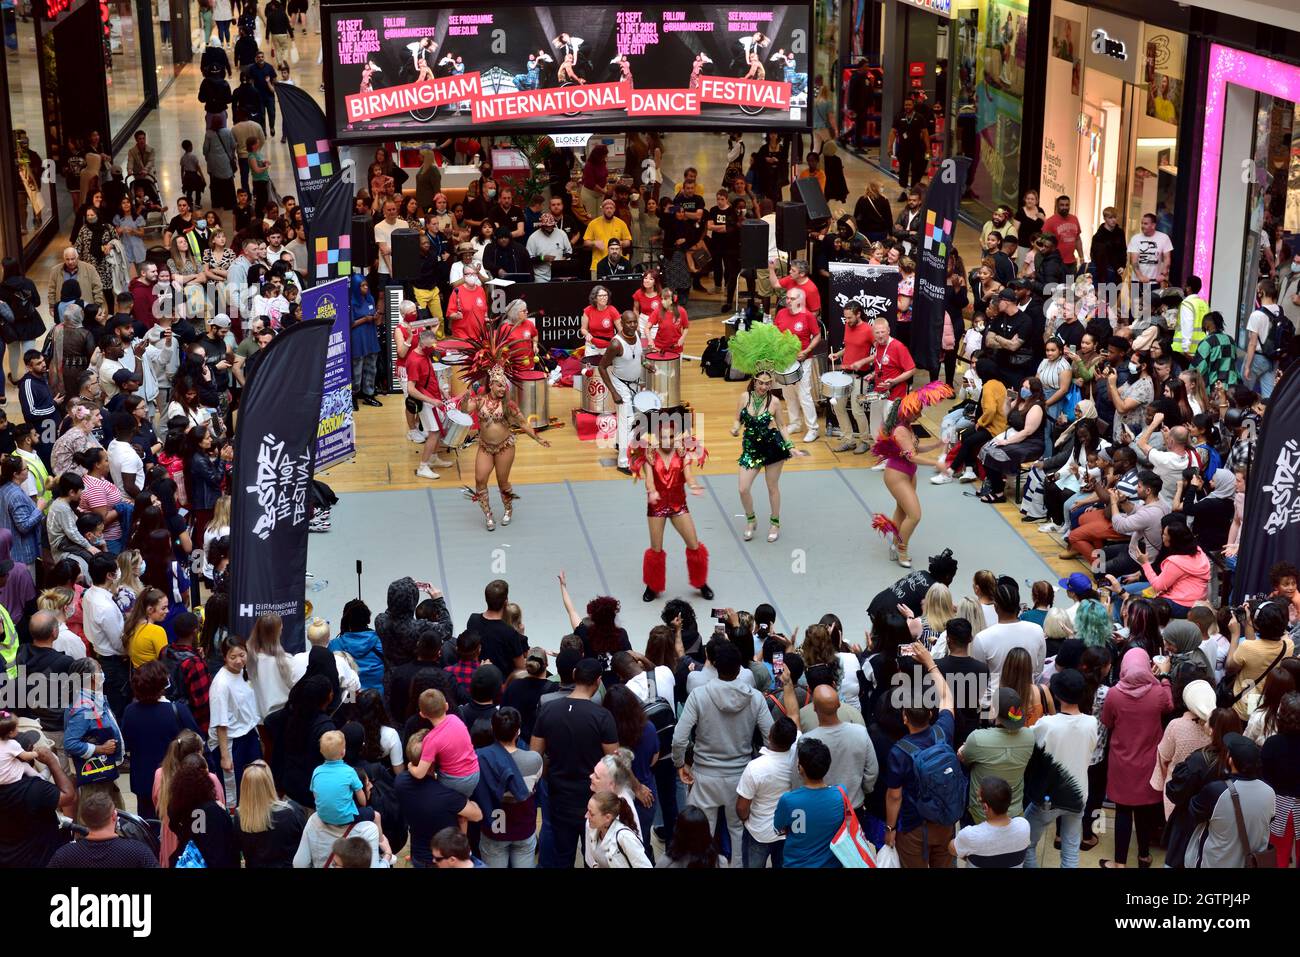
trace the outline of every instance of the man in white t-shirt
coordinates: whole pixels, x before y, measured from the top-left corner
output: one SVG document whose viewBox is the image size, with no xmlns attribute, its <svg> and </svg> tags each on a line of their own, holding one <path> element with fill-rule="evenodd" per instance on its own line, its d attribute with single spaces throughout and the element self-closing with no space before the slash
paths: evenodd
<svg viewBox="0 0 1300 957">
<path fill-rule="evenodd" d="M 138 422 L 130 412 L 119 412 L 113 418 L 113 439 L 109 444 L 107 450 L 112 481 L 131 499 L 143 489 L 144 465 L 140 456 L 131 442 L 138 430 Z"/>
<path fill-rule="evenodd" d="M 398 218 L 398 207 L 396 201 L 390 199 L 385 202 L 383 209 L 384 217 L 374 228 L 374 232 L 378 261 L 377 272 L 382 276 L 387 277 L 392 275 L 392 260 L 391 235 L 394 230 L 409 228 L 409 224 L 405 221 Z"/>
<path fill-rule="evenodd" d="M 1034 623 L 1020 620 L 1020 594 L 1016 580 L 1008 576 L 999 576 L 994 592 L 993 602 L 998 622 L 989 626 L 979 633 L 971 644 L 970 657 L 987 664 L 990 673 L 988 699 L 984 704 L 991 719 L 991 704 L 996 700 L 1001 670 L 1006 656 L 1012 648 L 1023 648 L 1028 651 L 1033 663 L 1033 677 L 1035 681 L 1041 676 L 1046 656 L 1046 642 L 1042 627 Z"/>
<path fill-rule="evenodd" d="M 1182 479 L 1184 470 L 1193 464 L 1193 453 L 1190 449 L 1188 431 L 1184 426 L 1163 427 L 1163 413 L 1155 413 L 1152 420 L 1138 438 L 1136 444 L 1149 461 L 1151 468 L 1163 481 L 1160 497 L 1172 507 L 1178 484 Z M 1154 447 L 1150 444 L 1152 433 L 1156 428 L 1161 428 L 1162 448 Z M 1201 464 L 1198 459 L 1195 464 L 1198 468 Z"/>
<path fill-rule="evenodd" d="M 1154 214 L 1148 213 L 1143 216 L 1140 231 L 1131 237 L 1127 249 L 1133 272 L 1133 310 L 1134 314 L 1149 315 L 1151 310 L 1147 301 L 1153 293 L 1150 287 L 1157 286 L 1167 281 L 1169 273 L 1173 246 L 1169 236 L 1155 229 L 1157 221 Z"/>
<path fill-rule="evenodd" d="M 1259 283 L 1257 291 L 1261 306 L 1252 311 L 1247 321 L 1248 338 L 1242 364 L 1242 376 L 1245 383 L 1266 399 L 1271 396 L 1276 381 L 1277 359 L 1265 354 L 1264 348 L 1271 335 L 1273 321 L 1282 318 L 1281 308 L 1277 303 L 1277 284 L 1271 279 L 1265 279 Z"/>
<path fill-rule="evenodd" d="M 950 843 L 951 854 L 966 862 L 966 866 L 977 868 L 1024 868 L 1031 835 L 1029 823 L 1022 817 L 1011 818 L 1007 813 L 1011 802 L 1011 788 L 1005 780 L 997 777 L 987 777 L 980 785 L 980 801 L 986 819 L 978 824 L 962 828 Z"/>
<path fill-rule="evenodd" d="M 1052 676 L 1051 689 L 1058 706 L 1057 713 L 1040 717 L 1032 729 L 1035 739 L 1035 754 L 1031 764 L 1044 768 L 1045 774 L 1026 782 L 1024 819 L 1029 823 L 1031 831 L 1025 867 L 1037 868 L 1035 848 L 1040 835 L 1055 820 L 1060 822 L 1062 868 L 1077 868 L 1082 832 L 1082 818 L 1088 799 L 1088 771 L 1099 736 L 1100 726 L 1095 716 L 1082 714 L 1079 706 L 1087 694 L 1087 685 L 1082 673 L 1075 669 L 1068 669 Z"/>
<path fill-rule="evenodd" d="M 774 829 L 774 814 L 781 797 L 791 790 L 791 776 L 797 774 L 795 745 L 799 737 L 798 727 L 790 718 L 779 715 L 769 732 L 766 745 L 760 749 L 759 756 L 750 761 L 743 772 L 736 790 L 737 797 L 736 806 L 738 815 L 744 823 L 743 844 L 743 866 L 748 869 L 763 869 L 770 858 L 775 869 L 782 866 L 785 837 Z"/>
</svg>

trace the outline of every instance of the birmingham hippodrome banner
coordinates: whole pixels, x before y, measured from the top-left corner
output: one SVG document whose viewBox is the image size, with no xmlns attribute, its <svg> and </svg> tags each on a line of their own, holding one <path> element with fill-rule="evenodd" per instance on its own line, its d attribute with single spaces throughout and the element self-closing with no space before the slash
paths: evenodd
<svg viewBox="0 0 1300 957">
<path fill-rule="evenodd" d="M 326 5 L 323 10 L 328 114 L 338 142 L 373 140 L 377 134 L 417 139 L 443 132 L 482 126 L 498 129 L 634 128 L 653 117 L 660 129 L 809 129 L 810 6 L 806 4 L 622 4 L 598 7 L 583 3 L 539 5 L 493 4 L 490 9 L 420 3 L 394 6 Z"/>
</svg>

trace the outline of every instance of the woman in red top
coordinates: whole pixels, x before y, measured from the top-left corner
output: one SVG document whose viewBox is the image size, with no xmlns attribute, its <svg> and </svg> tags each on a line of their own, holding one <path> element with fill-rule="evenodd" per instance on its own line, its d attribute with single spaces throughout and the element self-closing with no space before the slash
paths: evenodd
<svg viewBox="0 0 1300 957">
<path fill-rule="evenodd" d="M 633 295 L 633 311 L 638 320 L 638 327 L 643 336 L 647 336 L 649 327 L 652 323 L 650 318 L 652 314 L 659 305 L 662 289 L 662 282 L 658 270 L 654 268 L 648 268 L 642 277 L 642 286 Z"/>
<path fill-rule="evenodd" d="M 536 364 L 538 339 L 537 327 L 528 316 L 527 306 L 523 299 L 519 299 L 510 303 L 505 313 L 503 329 L 511 346 L 513 360 L 520 370 L 532 370 Z"/>
<path fill-rule="evenodd" d="M 463 340 L 479 338 L 484 333 L 487 314 L 487 298 L 478 274 L 465 272 L 461 285 L 454 288 L 448 300 L 447 315 L 451 323 L 451 338 Z"/>
<path fill-rule="evenodd" d="M 657 442 L 644 435 L 631 445 L 629 461 L 634 480 L 644 478 L 647 491 L 647 510 L 650 544 L 643 557 L 644 601 L 650 602 L 666 589 L 666 555 L 663 548 L 665 526 L 669 521 L 684 541 L 689 582 L 705 600 L 712 600 L 713 592 L 707 583 L 708 551 L 699 538 L 687 505 L 685 492 L 688 485 L 693 495 L 702 495 L 705 488 L 695 480 L 692 469 L 705 463 L 707 452 L 685 428 L 679 433 L 675 425 L 691 416 L 682 406 L 655 412 Z"/>
<path fill-rule="evenodd" d="M 589 300 L 590 304 L 583 311 L 580 326 L 581 333 L 586 343 L 585 354 L 598 356 L 603 354 L 618 327 L 620 312 L 610 304 L 611 295 L 608 288 L 602 285 L 597 285 L 592 289 Z"/>
<path fill-rule="evenodd" d="M 417 306 L 412 302 L 407 300 L 402 302 L 399 320 L 394 329 L 394 342 L 397 361 L 397 371 L 401 393 L 405 396 L 407 378 L 406 365 L 408 356 L 418 343 L 420 329 L 411 325 L 419 319 Z M 408 430 L 407 437 L 414 442 L 423 443 L 426 437 L 419 427 L 418 416 L 406 407 L 404 412 Z"/>
<path fill-rule="evenodd" d="M 678 305 L 677 293 L 669 287 L 662 291 L 659 307 L 651 313 L 650 324 L 656 329 L 653 341 L 655 349 L 661 352 L 681 353 L 689 326 L 686 310 Z"/>
</svg>

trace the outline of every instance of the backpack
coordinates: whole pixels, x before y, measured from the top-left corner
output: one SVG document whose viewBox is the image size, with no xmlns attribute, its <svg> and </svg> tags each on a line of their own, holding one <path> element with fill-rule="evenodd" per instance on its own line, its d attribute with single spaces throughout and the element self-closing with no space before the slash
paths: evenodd
<svg viewBox="0 0 1300 957">
<path fill-rule="evenodd" d="M 1269 330 L 1267 338 L 1260 343 L 1260 349 L 1264 356 L 1272 360 L 1277 360 L 1291 354 L 1295 331 L 1291 321 L 1278 306 L 1274 305 L 1271 312 L 1268 307 L 1260 307 L 1269 316 Z"/>
<path fill-rule="evenodd" d="M 662 697 L 659 693 L 653 667 L 646 673 L 648 682 L 648 699 L 644 704 L 645 717 L 654 725 L 659 737 L 659 759 L 663 760 L 671 756 L 673 736 L 676 722 L 676 715 L 673 703 Z"/>
<path fill-rule="evenodd" d="M 193 710 L 193 703 L 190 699 L 186 683 L 181 672 L 181 663 L 187 659 L 192 658 L 197 659 L 198 655 L 194 652 L 178 650 L 169 644 L 162 651 L 160 659 L 167 668 L 168 674 L 168 684 L 163 696 L 169 701 L 184 703 Z"/>
<path fill-rule="evenodd" d="M 729 366 L 729 351 L 726 338 L 720 337 L 708 340 L 700 362 L 700 367 L 706 376 L 713 378 L 722 378 L 726 376 Z"/>
<path fill-rule="evenodd" d="M 913 742 L 903 739 L 897 745 L 911 757 L 917 780 L 916 807 L 924 821 L 948 826 L 960 819 L 967 803 L 968 785 L 966 775 L 954 750 L 939 727 L 933 725 L 934 743 L 921 749 Z"/>
</svg>

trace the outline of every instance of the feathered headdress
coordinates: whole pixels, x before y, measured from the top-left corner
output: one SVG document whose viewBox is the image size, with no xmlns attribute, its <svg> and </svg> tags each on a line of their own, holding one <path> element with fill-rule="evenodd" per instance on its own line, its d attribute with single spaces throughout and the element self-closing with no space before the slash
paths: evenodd
<svg viewBox="0 0 1300 957">
<path fill-rule="evenodd" d="M 908 393 L 904 398 L 892 404 L 886 416 L 883 432 L 890 435 L 898 424 L 907 425 L 919 417 L 923 409 L 952 397 L 954 393 L 951 387 L 942 382 L 932 381 L 916 391 Z"/>
<path fill-rule="evenodd" d="M 795 362 L 801 349 L 799 339 L 791 332 L 779 330 L 771 323 L 756 323 L 747 330 L 739 331 L 730 341 L 731 363 L 734 368 L 743 373 L 753 375 L 769 374 L 774 371 L 786 369 Z"/>
<path fill-rule="evenodd" d="M 673 448 L 696 468 L 702 468 L 708 457 L 707 451 L 693 430 L 693 413 L 685 406 L 678 405 L 649 412 L 639 426 L 634 426 L 634 432 L 629 451 L 629 466 L 633 474 L 633 481 L 640 479 L 644 465 L 649 459 L 650 450 L 659 445 L 658 436 L 666 426 L 673 431 Z"/>
<path fill-rule="evenodd" d="M 517 351 L 518 345 L 509 339 L 509 328 L 503 324 L 494 328 L 489 328 L 480 334 L 463 337 L 469 345 L 468 353 L 470 358 L 464 369 L 463 375 L 471 383 L 477 386 L 499 379 L 509 386 L 517 383 L 520 374 L 528 369 L 520 360 L 521 356 Z"/>
</svg>

